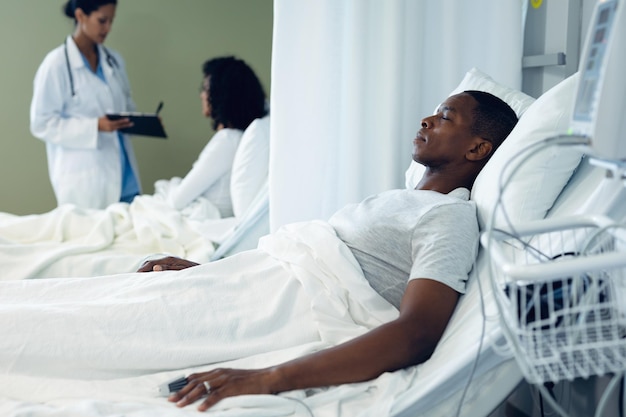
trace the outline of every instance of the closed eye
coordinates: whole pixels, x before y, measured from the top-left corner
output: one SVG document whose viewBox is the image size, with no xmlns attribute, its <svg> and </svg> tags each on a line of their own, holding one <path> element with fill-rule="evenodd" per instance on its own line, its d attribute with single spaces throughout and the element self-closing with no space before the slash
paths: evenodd
<svg viewBox="0 0 626 417">
<path fill-rule="evenodd" d="M 451 116 L 449 115 L 455 116 L 455 109 L 449 105 L 448 105 L 444 103 L 443 105 L 439 107 L 437 113 L 439 116 L 441 120 L 452 121 L 453 119 L 449 117 Z"/>
</svg>

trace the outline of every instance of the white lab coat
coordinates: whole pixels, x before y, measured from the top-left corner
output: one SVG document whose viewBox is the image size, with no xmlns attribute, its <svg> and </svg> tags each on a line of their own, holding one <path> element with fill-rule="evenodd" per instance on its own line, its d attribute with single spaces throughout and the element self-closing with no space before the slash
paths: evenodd
<svg viewBox="0 0 626 417">
<path fill-rule="evenodd" d="M 116 132 L 102 132 L 97 129 L 98 118 L 110 112 L 133 111 L 135 106 L 131 98 L 128 80 L 123 59 L 117 52 L 107 49 L 116 62 L 107 63 L 107 55 L 102 46 L 98 45 L 101 64 L 107 84 L 85 66 L 81 53 L 69 35 L 65 43 L 67 47 L 67 60 L 63 44 L 47 54 L 35 75 L 33 96 L 30 111 L 30 130 L 34 136 L 46 142 L 49 176 L 59 205 L 68 203 L 87 208 L 103 208 L 120 200 L 122 175 L 119 140 Z M 137 166 L 132 147 L 128 137 L 124 135 L 124 144 L 134 173 L 139 183 Z M 73 97 L 67 61 L 71 67 L 74 93 Z"/>
</svg>

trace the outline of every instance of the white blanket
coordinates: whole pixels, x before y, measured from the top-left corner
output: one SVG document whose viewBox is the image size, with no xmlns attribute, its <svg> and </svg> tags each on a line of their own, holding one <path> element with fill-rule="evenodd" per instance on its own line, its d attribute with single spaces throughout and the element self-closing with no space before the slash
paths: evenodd
<svg viewBox="0 0 626 417">
<path fill-rule="evenodd" d="M 0 282 L 0 415 L 8 417 L 119 417 L 172 417 L 198 415 L 194 406 L 179 409 L 156 394 L 157 385 L 179 376 L 220 366 L 256 368 L 271 365 L 343 342 L 397 316 L 397 311 L 369 287 L 349 249 L 336 237 L 331 227 L 322 221 L 288 225 L 278 233 L 261 239 L 259 249 L 179 272 L 128 274 L 100 278 L 35 280 Z M 220 402 L 207 415 L 222 416 L 276 416 L 367 417 L 395 415 L 439 417 L 454 416 L 475 360 L 481 334 L 480 298 L 484 298 L 488 315 L 494 316 L 494 301 L 487 284 L 486 263 L 481 251 L 478 268 L 473 271 L 470 285 L 432 358 L 421 365 L 383 375 L 371 381 L 319 389 L 287 392 L 276 396 L 240 396 Z M 501 356 L 493 352 L 492 343 L 501 337 L 495 318 L 488 323 L 481 355 L 463 405 L 463 417 L 484 413 L 485 394 L 492 398 L 493 407 L 522 378 L 510 355 Z M 486 293 L 481 295 L 476 287 L 480 278 Z"/>
<path fill-rule="evenodd" d="M 241 253 L 219 261 L 178 272 L 160 272 L 79 279 L 55 279 L 0 282 L 0 394 L 0 415 L 44 417 L 61 416 L 179 416 L 196 414 L 194 407 L 179 409 L 156 395 L 156 385 L 179 375 L 223 365 L 254 367 L 265 366 L 343 342 L 397 316 L 397 310 L 371 289 L 348 248 L 336 237 L 332 228 L 324 222 L 307 222 L 290 226 L 262 240 L 259 249 Z M 385 415 L 395 396 L 408 386 L 410 379 L 397 372 L 366 383 L 346 385 L 330 389 L 292 392 L 277 396 L 242 396 L 223 401 L 212 411 L 215 415 L 240 416 L 309 415 L 308 409 L 315 410 L 315 415 Z"/>
<path fill-rule="evenodd" d="M 157 253 L 167 253 L 201 263 L 207 262 L 214 251 L 212 237 L 206 235 L 206 230 L 215 229 L 220 221 L 232 224 L 228 219 L 220 219 L 218 209 L 206 199 L 198 199 L 181 211 L 174 210 L 166 202 L 167 182 L 162 181 L 155 195 L 139 195 L 131 204 L 117 203 L 102 210 L 81 209 L 71 205 L 65 205 L 43 214 L 20 216 L 0 212 L 0 264 L 4 265 L 0 280 L 15 280 L 46 277 L 83 277 L 135 271 L 144 257 Z"/>
</svg>

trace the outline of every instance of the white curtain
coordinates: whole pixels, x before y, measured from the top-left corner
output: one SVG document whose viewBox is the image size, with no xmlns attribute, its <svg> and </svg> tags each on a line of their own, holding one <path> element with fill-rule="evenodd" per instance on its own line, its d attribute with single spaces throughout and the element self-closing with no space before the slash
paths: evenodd
<svg viewBox="0 0 626 417">
<path fill-rule="evenodd" d="M 275 0 L 271 87 L 270 223 L 272 231 L 285 223 L 313 219 L 327 219 L 340 207 L 381 191 L 404 186 L 404 173 L 411 160 L 412 141 L 423 117 L 428 114 L 453 90 L 470 68 L 477 67 L 498 81 L 517 88 L 521 87 L 521 70 L 524 0 Z"/>
</svg>

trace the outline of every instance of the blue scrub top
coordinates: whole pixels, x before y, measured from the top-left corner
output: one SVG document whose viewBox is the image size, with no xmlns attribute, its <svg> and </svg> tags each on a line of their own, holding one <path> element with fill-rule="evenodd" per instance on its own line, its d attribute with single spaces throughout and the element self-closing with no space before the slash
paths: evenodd
<svg viewBox="0 0 626 417">
<path fill-rule="evenodd" d="M 120 153 L 120 160 L 122 168 L 122 182 L 120 202 L 124 202 L 131 203 L 135 196 L 139 195 L 139 185 L 133 171 L 125 148 L 122 134 L 118 130 L 118 138 L 121 152 Z M 99 59 L 95 74 L 99 78 L 104 82 L 107 83 L 103 71 L 101 64 L 102 59 Z M 91 67 L 85 56 L 81 53 L 84 62 L 87 68 L 91 68 Z"/>
</svg>

